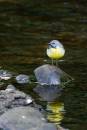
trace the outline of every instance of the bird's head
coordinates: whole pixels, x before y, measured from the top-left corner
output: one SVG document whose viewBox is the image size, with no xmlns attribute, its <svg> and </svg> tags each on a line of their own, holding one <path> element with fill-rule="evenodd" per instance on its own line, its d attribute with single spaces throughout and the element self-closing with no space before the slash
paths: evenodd
<svg viewBox="0 0 87 130">
<path fill-rule="evenodd" d="M 51 48 L 63 48 L 63 45 L 57 40 L 52 40 L 49 44 L 48 42 L 49 48 L 53 47 Z"/>
</svg>

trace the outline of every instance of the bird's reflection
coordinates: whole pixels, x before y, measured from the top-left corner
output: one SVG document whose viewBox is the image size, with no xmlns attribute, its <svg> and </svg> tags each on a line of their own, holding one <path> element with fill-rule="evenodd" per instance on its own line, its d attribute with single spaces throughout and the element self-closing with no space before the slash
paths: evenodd
<svg viewBox="0 0 87 130">
<path fill-rule="evenodd" d="M 59 86 L 49 85 L 42 85 L 38 84 L 34 89 L 34 90 L 39 96 L 42 100 L 42 101 L 46 101 L 47 102 L 45 107 L 46 109 L 46 114 L 47 112 L 46 117 L 49 122 L 53 122 L 58 126 L 58 130 L 60 128 L 62 130 L 62 129 L 64 130 L 66 129 L 63 129 L 60 125 L 62 120 L 64 116 L 65 111 L 64 108 L 64 103 L 58 101 L 58 97 L 62 94 L 62 88 L 58 85 Z"/>
<path fill-rule="evenodd" d="M 47 105 L 47 111 L 48 111 L 47 115 L 47 119 L 51 122 L 53 122 L 57 124 L 57 125 L 60 124 L 62 119 L 63 119 L 65 110 L 64 109 L 64 103 L 56 101 L 54 102 L 49 102 Z"/>
<path fill-rule="evenodd" d="M 40 97 L 43 101 L 52 102 L 61 95 L 62 89 L 61 87 L 56 85 L 57 86 L 51 85 L 42 85 L 38 84 L 34 89 L 34 90 Z"/>
</svg>

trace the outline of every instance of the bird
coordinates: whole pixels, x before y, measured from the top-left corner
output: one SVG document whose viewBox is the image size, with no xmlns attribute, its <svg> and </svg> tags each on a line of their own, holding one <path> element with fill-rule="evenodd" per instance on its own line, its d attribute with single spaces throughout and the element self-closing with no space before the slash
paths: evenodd
<svg viewBox="0 0 87 130">
<path fill-rule="evenodd" d="M 56 60 L 56 66 L 57 64 L 58 66 L 57 61 L 64 56 L 65 52 L 65 50 L 63 46 L 60 41 L 56 40 L 52 40 L 52 41 L 48 43 L 48 47 L 46 51 L 48 57 L 52 59 L 52 66 L 54 64 L 54 60 Z"/>
</svg>

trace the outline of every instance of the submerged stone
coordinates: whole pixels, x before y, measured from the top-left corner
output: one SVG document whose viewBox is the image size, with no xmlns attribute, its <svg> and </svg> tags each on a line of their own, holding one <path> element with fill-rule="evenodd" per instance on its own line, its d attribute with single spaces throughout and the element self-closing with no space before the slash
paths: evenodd
<svg viewBox="0 0 87 130">
<path fill-rule="evenodd" d="M 62 82 L 60 80 L 62 73 L 62 71 L 58 68 L 55 66 L 50 65 L 46 64 L 47 65 L 43 65 L 35 69 L 34 72 L 38 82 L 43 85 L 43 84 L 52 85 L 58 85 Z"/>
<path fill-rule="evenodd" d="M 20 107 L 18 108 L 14 108 L 10 110 L 3 114 L 0 118 L 0 128 L 2 128 L 4 130 L 57 130 L 56 126 L 55 125 L 51 123 L 47 123 L 45 118 L 44 117 L 39 111 L 32 107 Z"/>
<path fill-rule="evenodd" d="M 16 79 L 17 83 L 21 84 L 25 84 L 30 82 L 29 77 L 29 76 L 22 74 L 21 74 L 17 76 Z"/>
<path fill-rule="evenodd" d="M 51 101 L 53 101 L 61 95 L 62 88 L 61 87 L 56 85 L 57 86 L 51 85 L 37 85 L 34 89 L 35 92 L 39 94 L 38 95 L 42 98 L 42 100 L 50 102 Z"/>
</svg>

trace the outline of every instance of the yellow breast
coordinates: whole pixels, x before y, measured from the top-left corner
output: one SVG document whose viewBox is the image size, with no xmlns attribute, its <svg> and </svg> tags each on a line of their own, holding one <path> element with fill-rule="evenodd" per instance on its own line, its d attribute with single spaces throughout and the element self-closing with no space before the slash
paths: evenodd
<svg viewBox="0 0 87 130">
<path fill-rule="evenodd" d="M 65 50 L 62 48 L 49 48 L 51 49 L 47 49 L 47 53 L 48 57 L 52 58 L 53 59 L 58 59 L 64 56 Z"/>
</svg>

